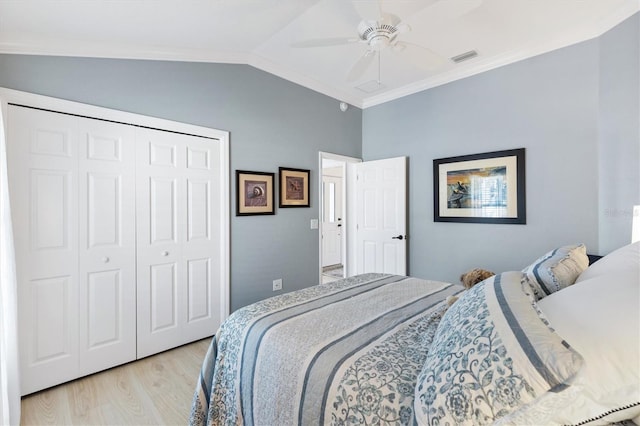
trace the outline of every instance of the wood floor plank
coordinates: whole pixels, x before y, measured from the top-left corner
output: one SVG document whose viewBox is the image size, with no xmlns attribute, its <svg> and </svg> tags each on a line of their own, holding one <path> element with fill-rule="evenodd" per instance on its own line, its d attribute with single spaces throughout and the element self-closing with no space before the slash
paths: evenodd
<svg viewBox="0 0 640 426">
<path fill-rule="evenodd" d="M 207 338 L 169 351 L 89 376 L 27 396 L 22 399 L 21 425 L 185 425 L 188 419 L 193 394 L 202 362 L 211 340 Z"/>
</svg>

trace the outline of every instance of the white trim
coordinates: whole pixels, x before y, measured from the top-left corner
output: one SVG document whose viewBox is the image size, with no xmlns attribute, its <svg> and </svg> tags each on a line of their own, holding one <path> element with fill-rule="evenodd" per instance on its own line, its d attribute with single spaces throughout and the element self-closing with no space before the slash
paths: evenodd
<svg viewBox="0 0 640 426">
<path fill-rule="evenodd" d="M 230 165 L 229 132 L 221 130 L 153 117 L 96 106 L 29 93 L 0 87 L 0 106 L 5 114 L 9 103 L 16 104 L 66 113 L 109 120 L 168 131 L 178 132 L 218 140 L 221 145 L 220 167 L 221 175 L 219 204 L 221 208 L 220 235 L 220 246 L 221 260 L 220 271 L 221 323 L 229 316 L 230 308 L 230 203 L 229 175 Z"/>
<path fill-rule="evenodd" d="M 101 107 L 40 95 L 0 87 L 0 99 L 7 103 L 12 103 L 60 112 L 85 116 L 144 126 L 156 129 L 178 132 L 199 136 L 217 139 L 221 141 L 229 139 L 229 132 L 185 123 Z"/>
<path fill-rule="evenodd" d="M 351 268 L 348 267 L 354 257 L 351 251 L 354 249 L 353 238 L 355 227 L 355 220 L 350 220 L 354 216 L 351 211 L 348 195 L 349 183 L 350 176 L 347 164 L 361 163 L 363 159 L 320 151 L 318 167 L 319 172 L 318 187 L 318 218 L 319 262 L 318 266 L 319 276 L 319 283 L 322 284 L 322 255 L 323 251 L 322 240 L 322 204 L 323 193 L 322 180 L 323 160 L 333 160 L 342 162 L 343 176 L 342 200 L 343 212 L 343 227 L 345 234 L 342 240 L 342 246 L 345 277 L 350 276 L 348 272 Z"/>
</svg>

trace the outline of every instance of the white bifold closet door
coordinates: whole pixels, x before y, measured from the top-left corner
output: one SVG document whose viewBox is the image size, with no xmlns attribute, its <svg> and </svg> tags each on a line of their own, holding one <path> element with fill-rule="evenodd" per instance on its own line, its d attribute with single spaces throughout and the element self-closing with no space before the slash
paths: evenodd
<svg viewBox="0 0 640 426">
<path fill-rule="evenodd" d="M 8 113 L 8 138 L 9 178 L 15 236 L 18 288 L 22 395 L 135 359 L 135 238 L 134 159 L 133 128 L 127 126 L 10 105 Z"/>
<path fill-rule="evenodd" d="M 91 119 L 79 119 L 79 131 L 81 138 L 79 145 L 79 265 L 81 284 L 79 288 L 80 308 L 79 316 L 80 354 L 80 375 L 88 374 L 136 359 L 136 331 L 134 325 L 136 320 L 135 199 L 135 127 Z"/>
<path fill-rule="evenodd" d="M 9 183 L 16 250 L 21 378 L 21 391 L 24 395 L 212 335 L 225 315 L 223 274 L 225 254 L 221 248 L 225 219 L 224 177 L 223 148 L 220 140 L 8 104 L 7 144 Z"/>
<path fill-rule="evenodd" d="M 220 207 L 211 203 L 220 199 L 219 186 L 213 179 L 219 175 L 219 152 L 208 139 L 147 129 L 138 129 L 137 154 L 138 159 L 137 178 L 137 264 L 137 295 L 138 299 L 137 336 L 138 357 L 149 355 L 212 334 L 218 324 L 221 309 L 210 295 L 218 293 L 219 249 L 219 235 Z"/>
</svg>

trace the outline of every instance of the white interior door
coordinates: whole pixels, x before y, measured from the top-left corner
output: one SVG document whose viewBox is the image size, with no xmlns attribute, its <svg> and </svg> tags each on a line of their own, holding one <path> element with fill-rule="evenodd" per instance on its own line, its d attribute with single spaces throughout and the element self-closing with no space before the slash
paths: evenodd
<svg viewBox="0 0 640 426">
<path fill-rule="evenodd" d="M 79 231 L 80 277 L 79 296 L 80 300 L 79 325 L 80 376 L 89 374 L 136 359 L 136 296 L 135 185 L 135 130 L 133 126 L 78 117 L 79 131 Z"/>
<path fill-rule="evenodd" d="M 8 106 L 8 169 L 16 254 L 21 374 L 21 391 L 23 395 L 75 378 L 78 371 L 78 226 L 78 158 L 76 121 L 74 117 L 15 106 Z"/>
<path fill-rule="evenodd" d="M 357 273 L 377 272 L 406 275 L 406 190 L 407 186 L 406 163 L 406 157 L 363 162 L 355 165 L 356 173 L 356 263 Z"/>
<path fill-rule="evenodd" d="M 138 163 L 137 175 L 138 249 L 138 358 L 214 334 L 219 323 L 220 309 L 218 297 L 220 282 L 216 279 L 220 274 L 219 231 L 218 224 L 220 211 L 211 204 L 219 198 L 219 186 L 215 180 L 218 175 L 219 152 L 213 140 L 150 129 L 139 129 L 137 137 Z"/>
<path fill-rule="evenodd" d="M 342 248 L 343 222 L 342 217 L 343 213 L 342 202 L 342 195 L 343 179 L 340 177 L 323 175 L 323 204 L 322 227 L 323 266 L 329 266 L 342 264 Z"/>
</svg>

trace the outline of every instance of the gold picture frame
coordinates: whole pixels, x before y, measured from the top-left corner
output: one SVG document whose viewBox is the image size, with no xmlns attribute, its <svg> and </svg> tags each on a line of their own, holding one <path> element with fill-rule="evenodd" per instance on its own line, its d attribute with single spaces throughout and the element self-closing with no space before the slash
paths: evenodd
<svg viewBox="0 0 640 426">
<path fill-rule="evenodd" d="M 283 208 L 302 207 L 310 207 L 310 199 L 309 195 L 310 181 L 310 170 L 302 169 L 279 167 L 279 207 Z"/>
<path fill-rule="evenodd" d="M 275 214 L 274 206 L 275 202 L 274 189 L 274 173 L 236 170 L 236 188 L 237 192 L 236 203 L 236 216 L 263 215 L 271 215 Z"/>
</svg>

